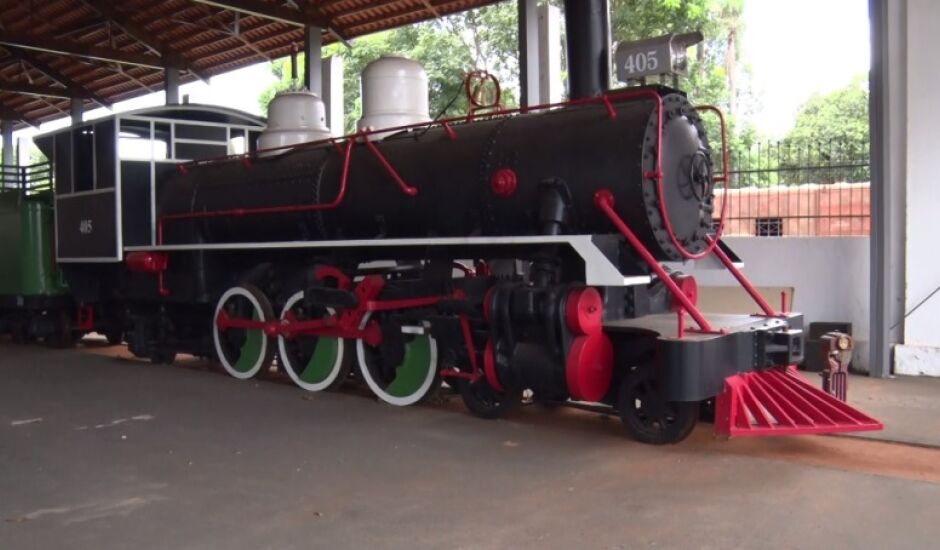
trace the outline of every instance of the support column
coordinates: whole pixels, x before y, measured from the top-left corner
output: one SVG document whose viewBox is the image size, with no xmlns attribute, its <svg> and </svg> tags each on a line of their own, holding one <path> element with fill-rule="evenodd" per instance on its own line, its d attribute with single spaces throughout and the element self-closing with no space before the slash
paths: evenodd
<svg viewBox="0 0 940 550">
<path fill-rule="evenodd" d="M 906 10 L 904 5 L 886 0 L 871 0 L 869 4 L 872 32 L 871 41 L 870 104 L 871 148 L 870 311 L 870 339 L 869 372 L 873 377 L 886 377 L 892 373 L 892 348 L 903 341 L 904 333 L 905 227 L 905 203 L 907 140 L 907 109 Z"/>
<path fill-rule="evenodd" d="M 10 187 L 16 185 L 15 176 L 16 170 L 6 168 L 6 167 L 15 165 L 13 131 L 14 125 L 14 121 L 10 120 L 2 120 L 0 123 L 0 135 L 2 135 L 2 164 L 4 168 L 2 171 L 2 187 Z"/>
<path fill-rule="evenodd" d="M 71 125 L 80 125 L 83 121 L 84 107 L 83 98 L 72 97 L 70 101 L 70 109 Z"/>
<path fill-rule="evenodd" d="M 556 103 L 561 101 L 563 97 L 563 83 L 561 77 L 561 56 L 560 11 L 558 7 L 547 3 L 539 6 L 538 11 L 538 66 L 539 86 L 538 103 Z"/>
<path fill-rule="evenodd" d="M 2 134 L 2 165 L 10 165 L 14 164 L 14 144 L 13 135 L 14 121 L 10 120 L 2 120 L 0 123 L 0 134 Z"/>
<path fill-rule="evenodd" d="M 937 215 L 940 210 L 940 195 L 937 191 L 936 153 L 940 146 L 940 136 L 936 130 L 940 124 L 940 113 L 936 109 L 936 92 L 940 85 L 940 74 L 936 69 L 936 53 L 940 48 L 940 38 L 935 25 L 940 18 L 940 4 L 933 0 L 884 1 L 887 18 L 887 41 L 890 56 L 882 84 L 887 90 L 888 120 L 882 138 L 887 145 L 884 149 L 889 156 L 885 163 L 884 186 L 888 202 L 890 231 L 903 232 L 903 241 L 889 233 L 887 244 L 891 271 L 884 284 L 892 286 L 900 264 L 903 264 L 904 309 L 892 319 L 889 315 L 890 327 L 903 326 L 903 344 L 894 346 L 893 365 L 895 374 L 940 376 L 940 332 L 936 329 L 940 315 L 940 261 L 935 254 Z M 904 242 L 903 257 L 892 248 L 898 242 Z M 895 143 L 896 131 L 905 135 L 902 145 Z M 895 202 L 903 209 L 903 217 L 897 221 Z M 896 158 L 898 144 L 903 146 L 902 157 Z M 902 180 L 894 180 L 895 169 L 903 176 Z M 904 191 L 894 190 L 903 183 Z M 904 262 L 894 263 L 899 256 Z"/>
<path fill-rule="evenodd" d="M 164 80 L 165 100 L 166 105 L 178 105 L 180 101 L 179 89 L 180 85 L 180 71 L 178 67 L 167 66 L 164 71 L 165 76 Z"/>
<path fill-rule="evenodd" d="M 304 43 L 304 86 L 310 91 L 322 97 L 323 93 L 323 82 L 321 70 L 322 56 L 322 29 L 315 26 L 305 26 Z"/>
<path fill-rule="evenodd" d="M 570 99 L 599 96 L 609 89 L 610 81 L 610 35 L 608 5 L 607 0 L 565 0 L 565 9 L 569 94 Z"/>
<path fill-rule="evenodd" d="M 537 6 L 539 0 L 518 0 L 518 42 L 520 66 L 520 92 L 519 96 L 520 106 L 524 108 L 539 104 L 539 32 Z"/>
<path fill-rule="evenodd" d="M 326 111 L 326 123 L 335 138 L 345 133 L 344 100 L 343 59 L 338 56 L 331 56 L 322 60 L 322 97 Z"/>
</svg>

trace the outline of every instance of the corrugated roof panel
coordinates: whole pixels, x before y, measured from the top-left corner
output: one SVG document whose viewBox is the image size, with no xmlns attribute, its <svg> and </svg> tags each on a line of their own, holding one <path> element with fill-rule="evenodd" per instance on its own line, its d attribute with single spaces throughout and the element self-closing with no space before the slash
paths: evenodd
<svg viewBox="0 0 940 550">
<path fill-rule="evenodd" d="M 178 54 L 189 67 L 205 75 L 215 75 L 261 61 L 286 55 L 303 40 L 303 30 L 300 26 L 202 3 L 196 0 L 49 0 L 41 2 L 25 2 L 21 0 L 0 0 L 0 33 L 28 37 L 35 41 L 51 40 L 75 47 L 102 47 L 128 54 L 152 55 L 151 46 L 165 48 L 165 54 Z M 162 70 L 32 50 L 22 53 L 0 46 L 0 80 L 46 87 L 75 83 L 111 103 L 162 89 Z M 281 9 L 298 18 L 327 24 L 347 39 L 494 3 L 501 0 L 294 0 L 290 3 L 279 0 L 254 0 L 263 7 Z M 0 92 L 0 103 L 29 119 L 42 122 L 69 112 L 69 99 Z M 120 14 L 120 21 L 109 21 L 93 7 L 101 1 Z M 121 22 L 142 30 L 157 44 L 145 44 L 122 27 Z M 62 84 L 29 63 L 28 59 L 36 60 L 64 78 Z M 333 34 L 325 34 L 324 43 L 336 41 Z M 195 80 L 193 74 L 184 73 L 183 82 Z M 301 6 L 304 10 L 292 9 L 290 5 Z"/>
</svg>

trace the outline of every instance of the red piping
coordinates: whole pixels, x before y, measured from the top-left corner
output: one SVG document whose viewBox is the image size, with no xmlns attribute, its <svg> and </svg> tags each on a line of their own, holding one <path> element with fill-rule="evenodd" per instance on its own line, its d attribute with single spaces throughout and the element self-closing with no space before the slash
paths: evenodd
<svg viewBox="0 0 940 550">
<path fill-rule="evenodd" d="M 287 145 L 257 150 L 249 153 L 228 155 L 212 158 L 195 160 L 177 165 L 179 167 L 188 167 L 215 164 L 245 157 L 256 157 L 263 153 L 314 148 L 327 144 L 333 144 L 338 147 L 338 142 L 356 137 L 371 136 L 408 130 L 425 129 L 447 125 L 452 127 L 466 122 L 466 116 L 458 116 L 422 123 L 402 125 L 393 127 L 362 131 L 339 138 L 328 138 L 299 144 Z M 553 103 L 548 103 L 524 108 L 502 109 L 490 116 L 507 116 L 564 107 L 597 104 L 603 104 L 640 98 L 661 99 L 658 93 L 651 89 L 628 89 L 597 97 L 588 97 Z"/>
<path fill-rule="evenodd" d="M 727 254 L 722 250 L 720 246 L 716 246 L 718 241 L 714 240 L 710 237 L 706 237 L 711 243 L 715 254 L 721 262 L 730 272 L 763 311 L 768 316 L 774 317 L 778 315 L 774 309 L 764 298 L 747 278 L 734 264 Z"/>
<path fill-rule="evenodd" d="M 681 244 L 673 229 L 668 214 L 664 194 L 664 179 L 662 167 L 662 151 L 663 117 L 662 101 L 660 97 L 658 107 L 657 165 L 655 175 L 645 175 L 652 179 L 656 179 L 659 208 L 665 229 L 673 245 L 683 257 L 694 260 L 701 259 L 709 255 L 715 247 L 723 232 L 727 207 L 727 200 L 729 179 L 729 166 L 726 123 L 722 112 L 717 107 L 709 105 L 696 107 L 696 110 L 704 110 L 716 113 L 720 121 L 722 140 L 722 153 L 723 175 L 713 179 L 723 182 L 724 191 L 718 228 L 714 239 L 705 250 L 698 253 L 691 253 Z"/>
<path fill-rule="evenodd" d="M 609 98 L 605 94 L 604 98 L 604 102 L 610 119 L 616 119 L 616 111 L 613 106 Z"/>
<path fill-rule="evenodd" d="M 163 244 L 164 233 L 163 228 L 165 221 L 208 218 L 218 217 L 284 213 L 323 210 L 337 207 L 344 199 L 346 193 L 351 155 L 355 140 L 350 139 L 347 143 L 344 154 L 343 169 L 339 189 L 335 198 L 329 203 L 324 203 L 301 205 L 292 205 L 246 209 L 242 208 L 222 210 L 178 213 L 162 216 L 158 219 L 157 230 L 158 244 Z"/>
<path fill-rule="evenodd" d="M 364 142 L 382 166 L 406 195 L 413 197 L 418 194 L 418 189 L 409 185 L 403 180 L 399 174 L 374 144 L 367 135 L 362 135 Z"/>
<path fill-rule="evenodd" d="M 441 125 L 445 130 L 450 140 L 455 141 L 458 137 L 456 133 L 447 121 L 442 121 Z"/>
<path fill-rule="evenodd" d="M 625 237 L 631 245 L 665 285 L 674 298 L 681 304 L 680 314 L 683 309 L 688 312 L 703 332 L 715 332 L 702 313 L 692 301 L 674 281 L 656 259 L 633 232 L 623 221 L 614 209 L 614 199 L 612 194 L 609 190 L 603 189 L 596 192 L 594 198 L 595 205 L 602 211 Z"/>
</svg>

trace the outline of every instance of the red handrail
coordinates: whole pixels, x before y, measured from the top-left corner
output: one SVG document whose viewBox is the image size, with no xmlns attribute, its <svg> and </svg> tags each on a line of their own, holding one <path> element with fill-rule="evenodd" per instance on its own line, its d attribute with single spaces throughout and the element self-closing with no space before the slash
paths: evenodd
<svg viewBox="0 0 940 550">
<path fill-rule="evenodd" d="M 438 126 L 450 126 L 452 130 L 457 126 L 468 123 L 465 116 L 436 119 L 431 121 L 370 130 L 363 130 L 337 138 L 333 137 L 297 144 L 287 145 L 257 150 L 252 152 L 228 155 L 204 159 L 193 160 L 177 165 L 185 168 L 195 166 L 207 165 L 244 158 L 255 158 L 265 153 L 290 150 L 300 150 L 318 147 L 327 144 L 338 144 L 354 137 L 373 136 L 377 134 L 386 134 L 409 130 L 428 129 Z M 613 92 L 603 96 L 574 99 L 560 102 L 542 104 L 534 106 L 505 109 L 484 115 L 489 118 L 506 117 L 517 114 L 525 114 L 535 111 L 549 110 L 562 107 L 598 104 L 603 104 L 612 101 L 616 102 L 639 98 L 662 98 L 654 89 L 630 89 Z"/>
<path fill-rule="evenodd" d="M 767 316 L 775 317 L 779 315 L 774 309 L 764 298 L 750 281 L 734 264 L 728 255 L 717 245 L 718 241 L 709 237 L 705 237 L 710 240 L 716 256 L 740 284 Z"/>
<path fill-rule="evenodd" d="M 322 203 L 302 205 L 292 205 L 252 208 L 248 209 L 240 208 L 210 211 L 186 212 L 161 216 L 158 220 L 157 227 L 157 244 L 163 244 L 164 229 L 164 222 L 173 220 L 198 219 L 218 217 L 284 213 L 332 209 L 342 203 L 346 194 L 351 154 L 354 144 L 354 139 L 350 139 L 345 147 L 342 175 L 339 188 L 333 201 L 326 203 Z"/>
<path fill-rule="evenodd" d="M 633 248 L 666 286 L 670 293 L 681 305 L 679 315 L 683 315 L 683 310 L 687 311 L 699 326 L 700 330 L 707 332 L 714 332 L 710 324 L 696 305 L 682 290 L 669 275 L 652 254 L 621 218 L 614 208 L 614 199 L 612 194 L 609 190 L 603 189 L 596 192 L 594 199 L 595 204 L 608 218 L 624 236 Z"/>
<path fill-rule="evenodd" d="M 660 213 L 663 220 L 664 227 L 673 245 L 684 258 L 695 260 L 702 259 L 712 253 L 724 230 L 725 220 L 727 209 L 727 195 L 729 180 L 729 160 L 726 123 L 723 113 L 714 105 L 696 106 L 696 110 L 705 110 L 713 112 L 717 115 L 720 121 L 722 140 L 722 153 L 723 175 L 719 178 L 713 179 L 722 181 L 724 190 L 718 229 L 714 238 L 705 249 L 697 253 L 693 253 L 687 250 L 681 243 L 673 230 L 666 206 L 664 191 L 664 179 L 661 166 L 662 135 L 663 131 L 662 122 L 662 110 L 660 109 L 657 145 L 657 191 Z"/>
</svg>

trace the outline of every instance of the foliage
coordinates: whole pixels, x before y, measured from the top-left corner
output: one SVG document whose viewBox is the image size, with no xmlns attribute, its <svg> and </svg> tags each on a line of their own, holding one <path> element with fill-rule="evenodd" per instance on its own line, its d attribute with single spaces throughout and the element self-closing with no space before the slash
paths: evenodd
<svg viewBox="0 0 940 550">
<path fill-rule="evenodd" d="M 350 50 L 337 43 L 324 48 L 324 55 L 338 55 L 344 58 L 344 86 L 345 130 L 350 133 L 361 116 L 360 86 L 359 75 L 368 63 L 384 55 L 400 55 L 419 61 L 428 73 L 431 116 L 466 113 L 467 104 L 462 85 L 465 73 L 478 68 L 489 70 L 498 76 L 504 87 L 503 104 L 515 105 L 515 94 L 512 89 L 507 89 L 507 81 L 514 82 L 514 76 L 518 71 L 518 57 L 516 53 L 515 6 L 511 3 L 504 3 L 455 15 L 442 19 L 374 34 L 355 39 Z M 272 64 L 274 73 L 281 81 L 264 92 L 259 100 L 264 111 L 277 91 L 290 87 L 289 60 L 279 60 Z M 300 54 L 300 67 L 304 65 Z"/>
<path fill-rule="evenodd" d="M 701 31 L 705 37 L 704 42 L 696 47 L 690 61 L 689 77 L 681 86 L 687 90 L 693 103 L 721 105 L 725 110 L 730 107 L 730 78 L 736 77 L 737 67 L 728 60 L 738 60 L 737 36 L 740 32 L 743 0 L 610 0 L 612 37 L 618 41 L 633 41 L 673 33 L 682 33 Z"/>
<path fill-rule="evenodd" d="M 826 142 L 837 141 L 858 144 L 867 144 L 869 140 L 869 122 L 868 118 L 869 96 L 867 76 L 859 75 L 847 86 L 824 95 L 814 95 L 801 107 L 796 117 L 794 127 L 787 136 L 788 141 L 809 141 Z"/>
<path fill-rule="evenodd" d="M 740 64 L 739 36 L 742 31 L 743 0 L 610 0 L 611 33 L 613 41 L 631 41 L 673 33 L 701 31 L 706 39 L 690 51 L 689 75 L 679 83 L 694 104 L 712 104 L 723 108 L 728 118 L 732 168 L 745 172 L 734 181 L 740 185 L 765 185 L 839 181 L 867 181 L 868 95 L 863 76 L 844 89 L 811 98 L 800 110 L 790 135 L 780 143 L 766 143 L 753 126 L 743 122 L 757 104 L 748 87 L 749 68 Z M 470 69 L 485 69 L 497 75 L 504 89 L 504 105 L 515 106 L 518 81 L 517 7 L 515 2 L 505 2 L 423 23 L 355 39 L 351 50 L 337 44 L 325 47 L 325 54 L 344 57 L 345 131 L 352 131 L 361 114 L 359 76 L 365 66 L 382 55 L 399 54 L 422 62 L 429 75 L 431 116 L 456 115 L 466 112 L 467 103 L 462 91 L 462 78 Z M 280 59 L 271 68 L 282 81 L 260 98 L 263 109 L 277 90 L 289 87 L 289 61 Z M 717 124 L 707 117 L 710 141 L 717 148 Z M 559 6 L 563 0 L 547 0 Z"/>
<path fill-rule="evenodd" d="M 860 74 L 847 86 L 826 94 L 813 96 L 801 107 L 796 116 L 794 126 L 785 139 L 776 145 L 776 155 L 765 159 L 766 165 L 756 183 L 762 185 L 779 183 L 784 184 L 860 182 L 870 181 L 869 154 L 869 131 L 868 108 L 869 95 L 866 76 Z"/>
<path fill-rule="evenodd" d="M 858 75 L 849 85 L 829 93 L 811 97 L 800 109 L 795 118 L 795 125 L 784 140 L 774 143 L 756 141 L 736 143 L 732 153 L 732 167 L 740 173 L 735 183 L 739 186 L 795 185 L 810 183 L 866 182 L 870 180 L 869 152 L 868 90 L 865 75 Z"/>
<path fill-rule="evenodd" d="M 432 116 L 441 115 L 448 106 L 447 115 L 466 113 L 467 103 L 461 92 L 462 76 L 473 69 L 484 69 L 496 74 L 502 84 L 504 106 L 515 106 L 519 66 L 517 36 L 517 7 L 515 2 L 502 2 L 491 6 L 456 14 L 445 18 L 354 39 L 352 50 L 336 44 L 325 48 L 325 55 L 341 55 L 344 59 L 344 95 L 347 132 L 352 130 L 361 113 L 359 97 L 359 75 L 366 64 L 384 54 L 396 53 L 420 61 L 428 72 L 430 83 L 430 104 Z M 708 39 L 695 53 L 688 81 L 682 84 L 694 102 L 716 104 L 728 109 L 732 104 L 729 90 L 734 80 L 728 78 L 728 51 L 732 51 L 731 59 L 737 59 L 736 35 L 738 31 L 742 0 L 610 0 L 612 36 L 614 40 L 633 40 L 675 32 L 702 30 Z M 289 61 L 279 59 L 271 68 L 281 80 L 275 87 L 265 91 L 260 100 L 263 110 L 277 90 L 289 87 Z"/>
</svg>

